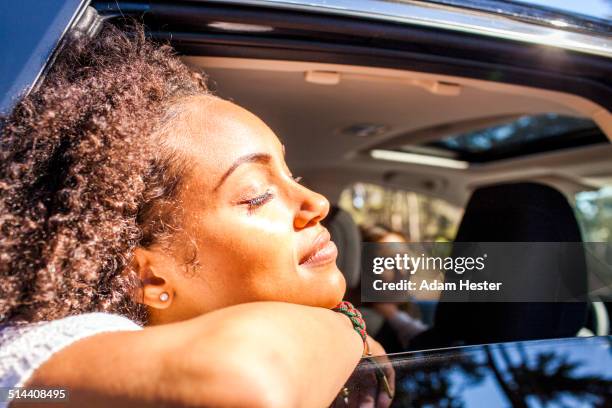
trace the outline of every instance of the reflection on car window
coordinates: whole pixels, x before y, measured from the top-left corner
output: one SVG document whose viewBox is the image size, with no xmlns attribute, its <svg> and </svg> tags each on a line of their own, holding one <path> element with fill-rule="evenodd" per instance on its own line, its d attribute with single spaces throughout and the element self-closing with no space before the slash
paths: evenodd
<svg viewBox="0 0 612 408">
<path fill-rule="evenodd" d="M 381 364 L 391 364 L 395 372 L 395 396 L 391 407 L 605 407 L 612 399 L 612 375 L 609 369 L 612 364 L 612 336 L 495 344 L 389 355 L 390 362 Z M 363 377 L 368 377 L 375 368 L 365 360 L 356 370 L 347 384 L 349 397 L 359 395 Z"/>
</svg>

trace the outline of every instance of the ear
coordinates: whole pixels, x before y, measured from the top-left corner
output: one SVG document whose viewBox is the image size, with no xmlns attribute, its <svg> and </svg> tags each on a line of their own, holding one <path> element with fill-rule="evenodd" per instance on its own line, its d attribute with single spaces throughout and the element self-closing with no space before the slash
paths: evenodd
<svg viewBox="0 0 612 408">
<path fill-rule="evenodd" d="M 139 247 L 135 249 L 131 264 L 131 267 L 136 273 L 142 283 L 141 295 L 142 293 L 141 302 L 146 305 L 152 308 L 161 310 L 166 309 L 171 305 L 174 297 L 174 290 L 163 267 L 164 263 L 162 255 L 150 250 Z"/>
</svg>

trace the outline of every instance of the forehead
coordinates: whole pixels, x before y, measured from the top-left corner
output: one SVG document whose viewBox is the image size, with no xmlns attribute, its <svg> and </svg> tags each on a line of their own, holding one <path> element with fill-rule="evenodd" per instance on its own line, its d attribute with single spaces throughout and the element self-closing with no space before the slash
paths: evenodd
<svg viewBox="0 0 612 408">
<path fill-rule="evenodd" d="M 282 145 L 271 129 L 257 116 L 233 103 L 212 96 L 198 96 L 189 98 L 180 102 L 173 108 L 176 112 L 173 122 L 166 131 L 165 143 L 172 149 L 179 152 L 195 164 L 196 171 L 201 174 L 206 174 L 205 179 L 214 182 L 239 158 L 245 155 L 256 153 L 268 153 L 274 158 L 282 159 Z"/>
<path fill-rule="evenodd" d="M 257 145 L 264 147 L 281 148 L 280 143 L 269 127 L 259 118 L 245 109 L 231 102 L 212 96 L 201 95 L 188 98 L 178 103 L 174 109 L 177 111 L 175 123 L 169 133 L 170 141 L 175 147 L 208 151 L 219 149 L 226 150 L 230 149 L 236 151 L 243 145 L 245 149 Z"/>
</svg>

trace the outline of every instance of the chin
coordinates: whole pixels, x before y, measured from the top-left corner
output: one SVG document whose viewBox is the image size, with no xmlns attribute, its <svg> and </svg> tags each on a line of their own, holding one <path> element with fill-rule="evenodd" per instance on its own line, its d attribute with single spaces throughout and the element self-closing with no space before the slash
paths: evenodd
<svg viewBox="0 0 612 408">
<path fill-rule="evenodd" d="M 330 309 L 333 308 L 342 301 L 346 290 L 346 281 L 342 273 L 337 268 L 334 273 L 331 274 L 326 283 L 317 289 L 317 293 L 312 297 L 316 299 L 316 304 L 311 305 Z"/>
<path fill-rule="evenodd" d="M 333 308 L 342 301 L 346 290 L 346 281 L 343 275 L 335 265 L 327 270 L 307 271 L 307 279 L 303 276 L 297 281 L 287 282 L 284 291 L 278 291 L 278 287 L 274 288 L 274 291 L 258 300 L 278 301 L 315 307 L 320 307 L 329 309 Z"/>
</svg>

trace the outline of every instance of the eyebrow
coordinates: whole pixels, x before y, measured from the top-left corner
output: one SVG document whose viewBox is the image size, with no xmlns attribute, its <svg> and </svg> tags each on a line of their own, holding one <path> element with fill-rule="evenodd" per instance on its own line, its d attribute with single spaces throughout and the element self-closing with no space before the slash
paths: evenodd
<svg viewBox="0 0 612 408">
<path fill-rule="evenodd" d="M 253 153 L 241 157 L 236 160 L 232 165 L 223 175 L 220 179 L 213 191 L 216 191 L 225 181 L 237 168 L 243 164 L 250 163 L 257 163 L 268 164 L 272 159 L 271 155 L 266 153 Z"/>
</svg>

